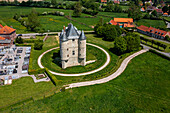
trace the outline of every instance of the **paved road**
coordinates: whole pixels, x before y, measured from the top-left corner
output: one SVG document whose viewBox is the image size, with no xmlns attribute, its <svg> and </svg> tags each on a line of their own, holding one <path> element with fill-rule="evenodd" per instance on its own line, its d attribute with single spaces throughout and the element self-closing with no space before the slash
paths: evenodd
<svg viewBox="0 0 170 113">
<path fill-rule="evenodd" d="M 31 36 L 40 35 L 53 34 L 57 34 L 61 32 L 47 32 L 45 33 L 30 33 L 22 34 L 22 36 Z M 84 33 L 90 32 L 93 33 L 95 31 L 84 31 Z M 20 34 L 15 34 L 18 36 Z"/>
<path fill-rule="evenodd" d="M 167 53 L 159 51 L 151 47 L 147 46 L 143 44 L 140 45 L 143 46 L 144 49 L 151 49 L 156 51 L 168 57 L 170 57 L 170 53 Z"/>
<path fill-rule="evenodd" d="M 120 75 L 126 68 L 130 60 L 139 55 L 148 51 L 148 49 L 144 49 L 131 55 L 124 60 L 119 68 L 116 72 L 105 78 L 97 80 L 83 82 L 68 84 L 70 85 L 66 85 L 66 89 L 77 87 L 86 86 L 98 84 L 105 83 L 111 80 L 112 80 Z"/>
<path fill-rule="evenodd" d="M 19 78 L 24 77 L 32 77 L 34 82 L 35 82 L 35 83 L 44 81 L 47 82 L 51 80 L 48 78 L 48 77 L 40 79 L 37 80 L 35 76 L 33 75 L 23 74 L 19 76 L 21 77 Z"/>
<path fill-rule="evenodd" d="M 99 71 L 103 69 L 108 65 L 110 61 L 110 57 L 109 53 L 102 48 L 98 46 L 93 44 L 87 43 L 87 45 L 90 45 L 100 49 L 101 50 L 106 54 L 107 59 L 104 65 L 99 68 L 88 72 L 75 74 L 68 74 L 58 73 L 51 71 L 50 72 L 55 75 L 66 76 L 79 76 L 92 74 Z M 38 64 L 40 68 L 44 68 L 44 67 L 41 63 L 41 58 L 42 58 L 44 54 L 49 53 L 47 52 L 51 51 L 55 49 L 58 49 L 60 47 L 57 47 L 53 48 L 49 50 L 46 51 L 39 56 L 38 60 Z"/>
</svg>

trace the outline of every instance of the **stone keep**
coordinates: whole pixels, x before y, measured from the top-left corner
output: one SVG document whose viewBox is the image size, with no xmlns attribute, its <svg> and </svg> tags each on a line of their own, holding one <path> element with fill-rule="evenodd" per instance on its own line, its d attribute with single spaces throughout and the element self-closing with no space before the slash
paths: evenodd
<svg viewBox="0 0 170 113">
<path fill-rule="evenodd" d="M 65 26 L 61 33 L 59 37 L 60 37 L 60 52 L 62 68 L 64 69 L 68 67 L 80 65 L 85 66 L 86 64 L 86 37 L 83 31 L 77 30 L 77 28 L 73 26 L 74 25 L 70 23 L 65 29 Z"/>
</svg>

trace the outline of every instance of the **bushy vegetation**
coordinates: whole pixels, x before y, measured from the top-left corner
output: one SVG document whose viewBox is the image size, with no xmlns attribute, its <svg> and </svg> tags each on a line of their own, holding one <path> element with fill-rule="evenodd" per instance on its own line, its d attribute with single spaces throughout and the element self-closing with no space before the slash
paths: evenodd
<svg viewBox="0 0 170 113">
<path fill-rule="evenodd" d="M 15 40 L 15 42 L 19 44 L 23 44 L 23 39 L 21 37 L 17 37 Z"/>
<path fill-rule="evenodd" d="M 37 50 L 41 50 L 43 47 L 43 42 L 39 41 L 41 40 L 36 40 L 38 41 L 34 42 L 34 49 Z"/>
<path fill-rule="evenodd" d="M 103 24 L 103 20 L 101 19 L 97 25 L 95 26 L 94 30 L 97 35 L 101 37 L 105 37 L 102 39 L 107 40 L 114 41 L 116 37 L 119 37 L 121 35 L 122 31 L 120 27 L 116 25 L 116 26 L 108 24 Z"/>
<path fill-rule="evenodd" d="M 139 50 L 140 44 L 140 36 L 136 34 L 128 33 L 129 34 L 125 34 L 127 35 L 123 37 L 118 37 L 115 39 L 114 46 L 114 52 L 119 55 L 125 53 L 126 52 L 130 52 Z"/>
</svg>

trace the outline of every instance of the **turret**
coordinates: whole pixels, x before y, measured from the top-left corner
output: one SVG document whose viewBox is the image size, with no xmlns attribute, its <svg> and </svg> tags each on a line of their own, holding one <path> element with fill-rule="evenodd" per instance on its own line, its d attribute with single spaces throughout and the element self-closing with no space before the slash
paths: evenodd
<svg viewBox="0 0 170 113">
<path fill-rule="evenodd" d="M 62 30 L 62 32 L 60 36 L 60 52 L 61 60 L 63 61 L 64 60 L 68 60 L 69 59 L 68 54 L 67 45 L 67 41 L 66 34 L 64 30 Z"/>
<path fill-rule="evenodd" d="M 79 42 L 79 57 L 80 59 L 84 59 L 86 56 L 86 35 L 85 37 L 83 30 L 80 35 Z"/>
</svg>

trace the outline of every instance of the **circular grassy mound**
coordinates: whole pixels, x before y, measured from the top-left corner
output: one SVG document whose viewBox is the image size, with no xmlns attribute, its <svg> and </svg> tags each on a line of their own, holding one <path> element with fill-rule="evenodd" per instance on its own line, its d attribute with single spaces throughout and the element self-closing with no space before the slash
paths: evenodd
<svg viewBox="0 0 170 113">
<path fill-rule="evenodd" d="M 98 68 L 103 65 L 106 61 L 106 56 L 104 52 L 97 48 L 89 45 L 87 45 L 86 52 L 87 50 L 86 55 L 86 61 L 92 60 L 96 60 L 96 62 L 89 64 L 85 66 L 77 66 L 69 67 L 65 69 L 62 69 L 61 67 L 60 60 L 60 56 L 59 49 L 53 50 L 47 53 L 42 57 L 41 61 L 42 65 L 52 71 L 62 73 L 67 73 L 71 74 L 76 73 L 81 73 L 91 71 Z"/>
</svg>

